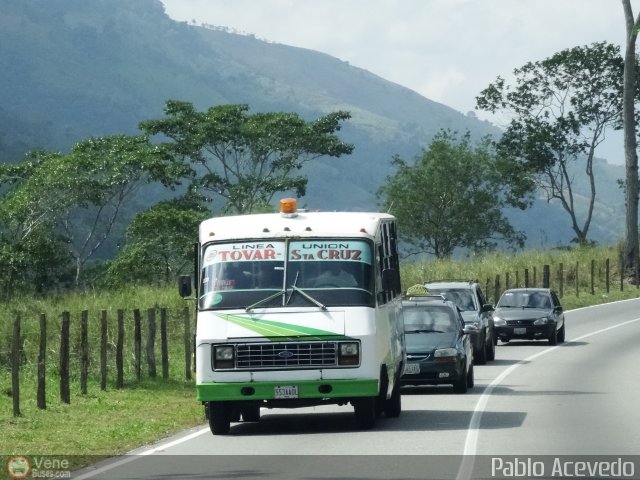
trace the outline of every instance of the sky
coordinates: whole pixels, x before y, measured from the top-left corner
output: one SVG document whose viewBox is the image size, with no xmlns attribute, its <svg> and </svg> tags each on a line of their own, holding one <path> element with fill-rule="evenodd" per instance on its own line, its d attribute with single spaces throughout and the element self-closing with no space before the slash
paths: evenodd
<svg viewBox="0 0 640 480">
<path fill-rule="evenodd" d="M 499 76 L 509 79 L 512 71 L 530 61 L 543 60 L 564 49 L 604 41 L 623 46 L 626 35 L 622 0 L 161 0 L 168 15 L 175 20 L 223 26 L 240 33 L 252 34 L 264 40 L 323 52 L 388 80 L 409 88 L 432 100 L 442 103 L 463 113 L 474 111 L 479 118 L 493 120 L 488 114 L 475 110 L 475 97 Z M 600 155 L 612 163 L 623 163 L 622 135 L 611 133 Z M 640 0 L 632 0 L 634 15 L 640 8 Z"/>
</svg>

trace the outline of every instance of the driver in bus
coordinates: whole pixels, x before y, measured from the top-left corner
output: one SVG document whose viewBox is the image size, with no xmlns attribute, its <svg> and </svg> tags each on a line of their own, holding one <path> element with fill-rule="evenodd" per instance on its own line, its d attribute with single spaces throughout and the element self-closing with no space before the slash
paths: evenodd
<svg viewBox="0 0 640 480">
<path fill-rule="evenodd" d="M 327 262 L 325 270 L 315 278 L 313 286 L 316 287 L 357 287 L 358 283 L 353 275 L 342 268 L 338 262 Z"/>
</svg>

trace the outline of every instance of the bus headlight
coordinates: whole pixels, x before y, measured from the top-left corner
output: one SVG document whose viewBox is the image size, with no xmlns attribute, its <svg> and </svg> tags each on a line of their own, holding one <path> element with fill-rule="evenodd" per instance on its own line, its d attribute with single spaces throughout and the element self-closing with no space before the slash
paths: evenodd
<svg viewBox="0 0 640 480">
<path fill-rule="evenodd" d="M 338 365 L 359 365 L 359 342 L 343 342 L 339 344 L 338 361 Z"/>
<path fill-rule="evenodd" d="M 235 358 L 234 349 L 233 345 L 218 345 L 214 347 L 214 369 L 230 369 L 234 367 L 234 362 Z"/>
</svg>

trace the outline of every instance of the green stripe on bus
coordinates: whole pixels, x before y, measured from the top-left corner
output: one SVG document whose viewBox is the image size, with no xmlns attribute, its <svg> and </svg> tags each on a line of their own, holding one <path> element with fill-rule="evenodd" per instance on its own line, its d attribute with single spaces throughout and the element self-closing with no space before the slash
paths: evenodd
<svg viewBox="0 0 640 480">
<path fill-rule="evenodd" d="M 287 323 L 267 320 L 237 315 L 218 313 L 217 316 L 229 322 L 247 329 L 266 337 L 291 337 L 295 338 L 301 336 L 307 337 L 312 336 L 322 337 L 325 341 L 328 337 L 339 338 L 348 338 L 330 331 L 296 325 L 292 325 Z"/>
</svg>

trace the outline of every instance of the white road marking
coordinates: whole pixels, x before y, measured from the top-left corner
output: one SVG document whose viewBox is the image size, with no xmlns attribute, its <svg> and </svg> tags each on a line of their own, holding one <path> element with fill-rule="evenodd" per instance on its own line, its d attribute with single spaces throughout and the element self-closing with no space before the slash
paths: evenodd
<svg viewBox="0 0 640 480">
<path fill-rule="evenodd" d="M 519 367 L 526 364 L 539 357 L 561 347 L 563 345 L 557 345 L 544 350 L 519 361 L 505 370 L 488 385 L 486 386 L 476 404 L 469 425 L 463 452 L 464 457 L 455 480 L 461 480 L 470 479 L 473 471 L 474 461 L 475 454 L 476 456 L 480 422 L 490 396 L 494 389 L 511 373 Z M 636 318 L 612 326 L 597 330 L 565 342 L 568 343 L 577 342 L 589 337 L 603 333 L 616 328 L 640 321 L 640 318 Z"/>
<path fill-rule="evenodd" d="M 138 459 L 167 449 L 190 440 L 210 431 L 208 426 L 185 436 L 159 446 L 143 450 L 137 453 L 131 453 L 120 460 L 108 464 L 95 470 L 85 473 L 77 477 L 72 477 L 76 480 L 82 480 L 90 478 L 125 464 L 129 463 Z"/>
</svg>

